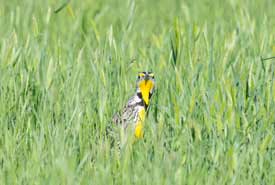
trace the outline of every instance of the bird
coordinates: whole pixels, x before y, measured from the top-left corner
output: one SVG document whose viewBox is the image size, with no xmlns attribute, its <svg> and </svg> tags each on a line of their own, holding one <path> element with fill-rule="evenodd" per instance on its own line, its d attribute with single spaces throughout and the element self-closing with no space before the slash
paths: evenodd
<svg viewBox="0 0 275 185">
<path fill-rule="evenodd" d="M 136 84 L 136 89 L 134 94 L 128 101 L 121 111 L 117 112 L 113 117 L 113 122 L 117 125 L 121 125 L 124 129 L 125 130 L 130 126 L 131 126 L 135 136 L 138 139 L 143 138 L 144 132 L 143 130 L 144 126 L 145 117 L 148 110 L 151 98 L 155 90 L 155 80 L 154 73 L 152 72 L 139 72 L 137 77 Z"/>
</svg>

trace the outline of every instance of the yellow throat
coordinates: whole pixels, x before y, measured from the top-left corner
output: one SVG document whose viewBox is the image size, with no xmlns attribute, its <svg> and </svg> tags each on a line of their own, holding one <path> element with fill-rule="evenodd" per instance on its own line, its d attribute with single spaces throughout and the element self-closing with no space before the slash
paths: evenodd
<svg viewBox="0 0 275 185">
<path fill-rule="evenodd" d="M 153 82 L 150 80 L 145 80 L 141 82 L 140 82 L 139 86 L 141 91 L 142 97 L 144 101 L 146 104 L 147 106 L 149 103 L 149 97 L 150 91 L 153 87 Z"/>
</svg>

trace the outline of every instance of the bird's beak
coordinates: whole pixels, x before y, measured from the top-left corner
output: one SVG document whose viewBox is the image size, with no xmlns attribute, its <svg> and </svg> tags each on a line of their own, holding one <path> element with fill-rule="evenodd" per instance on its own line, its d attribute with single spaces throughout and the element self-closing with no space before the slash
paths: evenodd
<svg viewBox="0 0 275 185">
<path fill-rule="evenodd" d="M 145 77 L 146 84 L 149 79 L 149 76 L 147 74 Z"/>
</svg>

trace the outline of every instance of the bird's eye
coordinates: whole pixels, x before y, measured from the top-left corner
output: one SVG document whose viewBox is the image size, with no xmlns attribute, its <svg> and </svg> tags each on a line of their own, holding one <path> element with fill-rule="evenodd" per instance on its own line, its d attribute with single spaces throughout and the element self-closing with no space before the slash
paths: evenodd
<svg viewBox="0 0 275 185">
<path fill-rule="evenodd" d="M 143 73 L 139 73 L 138 75 L 138 79 L 139 79 L 145 76 L 145 74 Z"/>
<path fill-rule="evenodd" d="M 149 75 L 153 80 L 154 78 L 154 74 L 153 73 L 149 73 Z"/>
</svg>

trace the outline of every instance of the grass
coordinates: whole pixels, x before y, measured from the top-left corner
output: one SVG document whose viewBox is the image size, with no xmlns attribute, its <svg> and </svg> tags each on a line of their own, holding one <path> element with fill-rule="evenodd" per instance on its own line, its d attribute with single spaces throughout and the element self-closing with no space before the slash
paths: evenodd
<svg viewBox="0 0 275 185">
<path fill-rule="evenodd" d="M 72 1 L 57 13 L 53 12 L 65 3 L 51 0 L 7 1 L 1 0 L 0 7 L 0 184 L 273 184 L 275 180 L 275 146 L 274 142 L 275 124 L 275 96 L 274 59 L 262 61 L 260 57 L 270 57 L 275 55 L 275 19 L 274 4 L 273 0 L 215 1 L 206 0 L 198 1 L 150 1 L 146 0 L 110 1 Z M 154 95 L 146 123 L 145 138 L 133 144 L 128 143 L 121 151 L 111 146 L 111 141 L 104 133 L 114 113 L 121 108 L 134 91 L 137 71 L 154 70 L 158 88 Z"/>
</svg>

